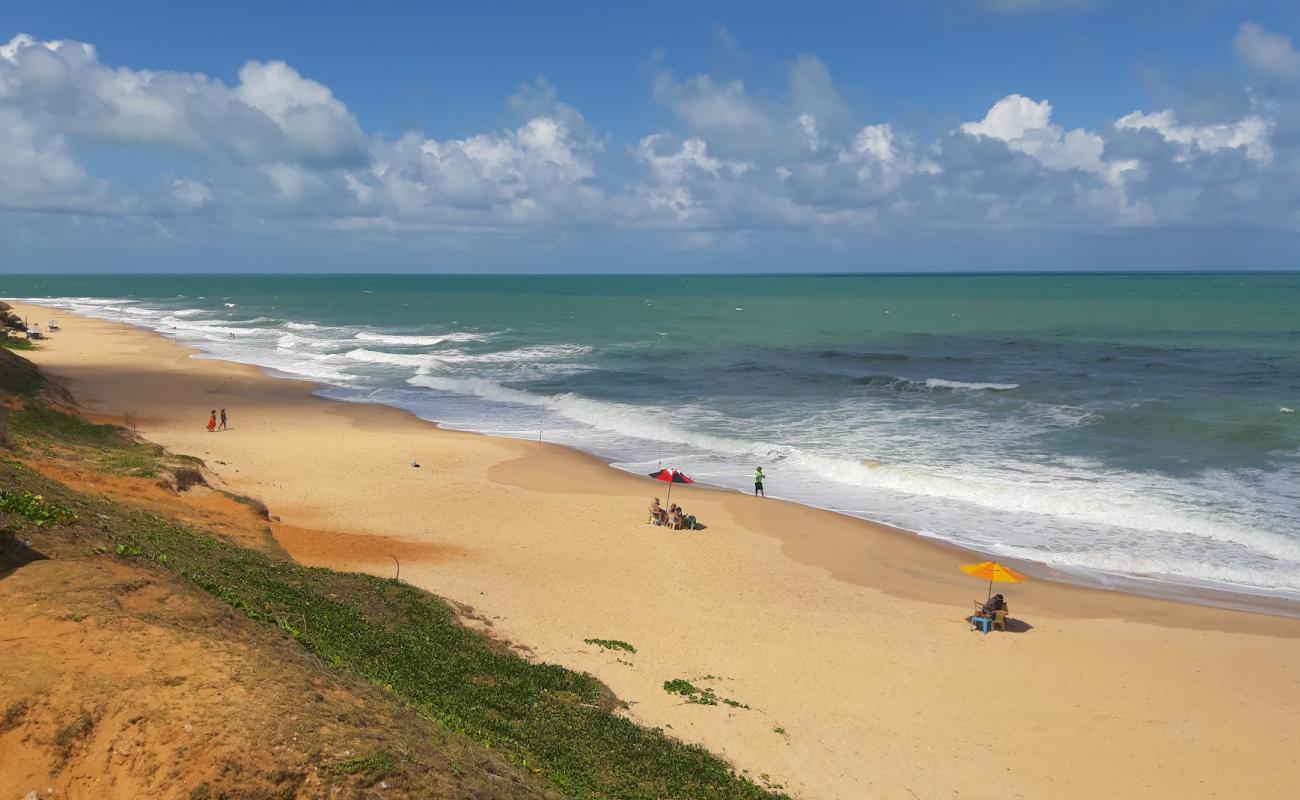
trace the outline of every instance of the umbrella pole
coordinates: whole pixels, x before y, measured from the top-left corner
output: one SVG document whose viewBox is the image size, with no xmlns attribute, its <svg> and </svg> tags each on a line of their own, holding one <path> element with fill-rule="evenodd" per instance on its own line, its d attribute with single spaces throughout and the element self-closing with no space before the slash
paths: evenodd
<svg viewBox="0 0 1300 800">
<path fill-rule="evenodd" d="M 668 492 L 666 496 L 665 503 L 666 505 L 670 500 L 673 483 L 669 481 L 668 488 Z"/>
<path fill-rule="evenodd" d="M 991 593 L 992 581 L 990 579 L 988 593 L 988 597 L 985 601 L 991 600 L 992 591 Z"/>
</svg>

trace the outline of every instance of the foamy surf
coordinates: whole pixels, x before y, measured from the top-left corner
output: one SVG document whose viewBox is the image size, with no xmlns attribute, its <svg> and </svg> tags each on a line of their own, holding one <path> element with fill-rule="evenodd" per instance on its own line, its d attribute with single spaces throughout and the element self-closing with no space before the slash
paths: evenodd
<svg viewBox="0 0 1300 800">
<path fill-rule="evenodd" d="M 574 284 L 582 303 L 560 306 L 530 283 L 503 300 L 492 292 L 461 292 L 454 281 L 438 292 L 340 296 L 338 286 L 321 313 L 311 298 L 317 284 L 291 281 L 270 301 L 222 288 L 109 298 L 74 289 L 54 302 L 59 307 L 151 328 L 213 355 L 328 384 L 330 397 L 398 406 L 456 428 L 557 442 L 597 453 L 636 473 L 670 462 L 708 483 L 743 490 L 755 464 L 766 466 L 769 494 L 889 523 L 992 554 L 1033 560 L 1097 580 L 1109 576 L 1282 596 L 1300 596 L 1300 434 L 1291 420 L 1300 337 L 1277 330 L 1256 350 L 1233 351 L 1244 335 L 1199 349 L 1202 335 L 1176 331 L 1115 343 L 1088 328 L 1096 312 L 1074 322 L 1082 334 L 1072 339 L 1066 320 L 1053 319 L 1051 330 L 990 334 L 972 326 L 1004 324 L 1001 319 L 979 321 L 978 303 L 934 311 L 935 327 L 962 325 L 963 334 L 881 333 L 886 310 L 910 327 L 943 297 L 907 307 L 903 296 L 847 295 L 844 316 L 814 292 L 801 313 L 786 313 L 808 283 L 793 281 L 780 292 L 779 305 L 758 293 L 725 303 L 732 279 L 691 279 L 709 288 L 652 300 L 647 288 L 594 296 L 586 280 Z M 1133 289 L 1129 282 L 1106 304 L 1108 319 Z M 1126 321 L 1128 331 L 1149 323 L 1149 306 Z M 1232 289 L 1196 295 L 1217 298 Z"/>
</svg>

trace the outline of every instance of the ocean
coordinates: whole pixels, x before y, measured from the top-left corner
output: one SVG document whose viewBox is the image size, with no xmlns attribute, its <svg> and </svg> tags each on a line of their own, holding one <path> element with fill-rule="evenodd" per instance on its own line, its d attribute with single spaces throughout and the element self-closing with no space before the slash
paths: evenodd
<svg viewBox="0 0 1300 800">
<path fill-rule="evenodd" d="M 564 444 L 601 456 L 635 474 L 673 466 L 708 484 L 750 492 L 754 467 L 765 468 L 767 494 L 887 523 L 991 554 L 1042 563 L 1084 582 L 1145 587 L 1153 591 L 1208 588 L 1300 601 L 1300 275 L 1223 273 L 847 276 L 81 276 L 0 278 L 0 294 L 153 329 L 214 357 L 258 365 L 278 375 L 321 382 L 324 396 L 400 407 L 447 427 Z"/>
</svg>

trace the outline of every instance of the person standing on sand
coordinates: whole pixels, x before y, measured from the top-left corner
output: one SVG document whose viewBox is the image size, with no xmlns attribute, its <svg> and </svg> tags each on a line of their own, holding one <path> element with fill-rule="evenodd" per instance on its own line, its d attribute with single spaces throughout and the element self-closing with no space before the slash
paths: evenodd
<svg viewBox="0 0 1300 800">
<path fill-rule="evenodd" d="M 222 408 L 220 411 L 220 422 L 218 428 L 218 430 L 224 431 L 227 430 L 227 414 L 226 409 Z"/>
<path fill-rule="evenodd" d="M 206 427 L 209 432 L 214 432 L 217 424 L 216 411 L 215 409 L 210 411 L 209 419 Z"/>
<path fill-rule="evenodd" d="M 765 476 L 761 467 L 757 467 L 754 480 L 755 482 L 755 496 L 761 496 L 765 498 L 764 488 L 763 484 Z"/>
</svg>

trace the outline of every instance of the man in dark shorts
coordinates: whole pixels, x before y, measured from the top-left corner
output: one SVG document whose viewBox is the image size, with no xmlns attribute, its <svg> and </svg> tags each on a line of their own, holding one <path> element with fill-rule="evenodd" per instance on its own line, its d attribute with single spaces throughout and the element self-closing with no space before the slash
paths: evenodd
<svg viewBox="0 0 1300 800">
<path fill-rule="evenodd" d="M 765 498 L 764 488 L 763 483 L 765 476 L 761 467 L 757 467 L 754 480 L 755 482 L 755 496 L 762 496 Z"/>
</svg>

